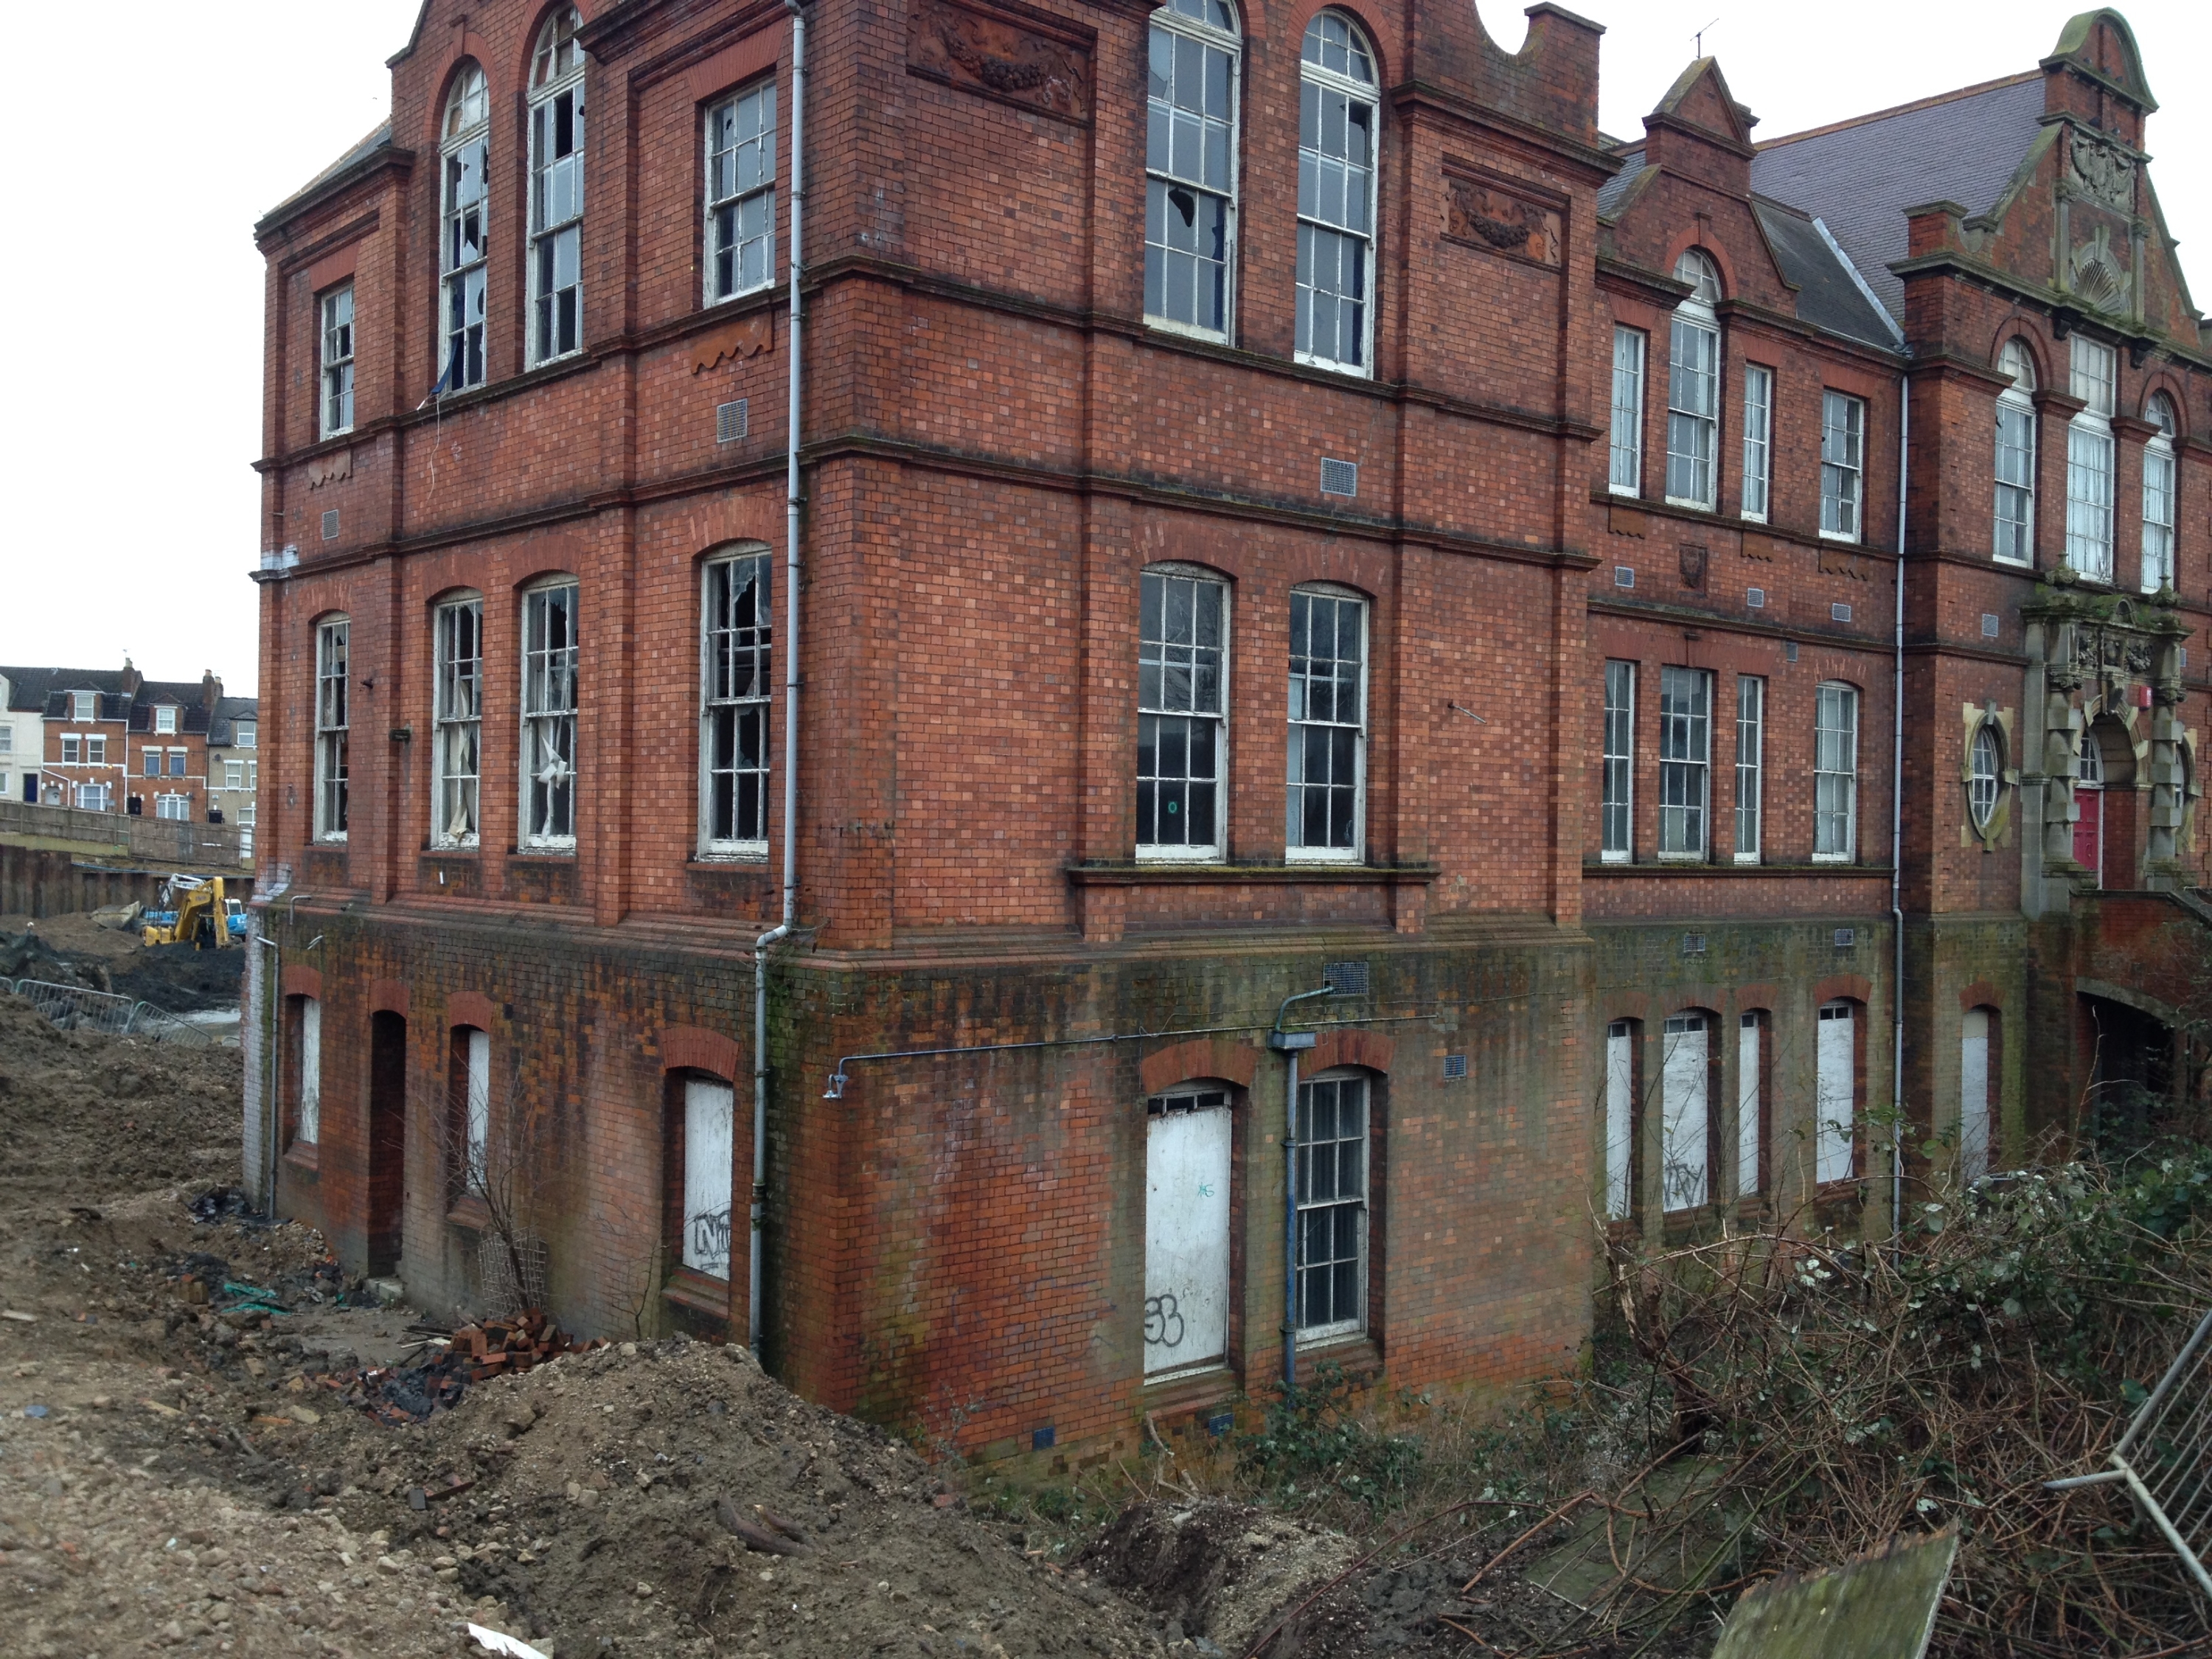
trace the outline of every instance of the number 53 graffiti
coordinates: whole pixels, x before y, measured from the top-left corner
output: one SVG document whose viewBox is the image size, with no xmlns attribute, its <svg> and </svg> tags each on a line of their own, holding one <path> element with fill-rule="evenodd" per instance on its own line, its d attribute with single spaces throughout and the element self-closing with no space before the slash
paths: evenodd
<svg viewBox="0 0 2212 1659">
<path fill-rule="evenodd" d="M 1160 1346 L 1171 1349 L 1180 1346 L 1186 1334 L 1186 1323 L 1179 1310 L 1177 1298 L 1171 1292 L 1148 1298 L 1145 1304 L 1145 1340 L 1147 1345 Z"/>
</svg>

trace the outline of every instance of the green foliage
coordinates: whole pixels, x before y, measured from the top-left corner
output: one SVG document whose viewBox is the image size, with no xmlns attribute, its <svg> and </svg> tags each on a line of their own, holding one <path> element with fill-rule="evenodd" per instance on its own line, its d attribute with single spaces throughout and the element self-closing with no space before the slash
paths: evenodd
<svg viewBox="0 0 2212 1659">
<path fill-rule="evenodd" d="M 1240 1468 L 1283 1500 L 1291 1502 L 1327 1495 L 1347 1496 L 1374 1508 L 1401 1504 L 1423 1462 L 1423 1443 L 1413 1435 L 1381 1431 L 1355 1409 L 1354 1388 L 1340 1364 L 1324 1360 L 1295 1393 L 1279 1396 L 1268 1408 L 1261 1431 L 1239 1437 L 1236 1449 Z"/>
</svg>

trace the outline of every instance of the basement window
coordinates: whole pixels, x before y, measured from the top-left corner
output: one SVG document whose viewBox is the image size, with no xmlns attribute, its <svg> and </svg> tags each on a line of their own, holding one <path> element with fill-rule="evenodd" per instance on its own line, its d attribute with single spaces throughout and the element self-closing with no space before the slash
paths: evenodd
<svg viewBox="0 0 2212 1659">
<path fill-rule="evenodd" d="M 347 839 L 349 797 L 349 740 L 348 684 L 349 651 L 349 619 L 342 617 L 323 622 L 317 631 L 317 684 L 315 710 L 315 778 L 314 835 L 317 841 L 337 842 Z"/>
<path fill-rule="evenodd" d="M 443 848 L 474 847 L 478 843 L 481 711 L 482 603 L 472 596 L 441 605 L 435 614 L 436 666 L 434 758 L 435 770 L 434 842 Z"/>
<path fill-rule="evenodd" d="M 318 1143 L 319 1132 L 320 1054 L 320 1006 L 318 999 L 305 996 L 295 999 L 298 1006 L 299 1066 L 295 1140 L 313 1146 Z"/>
<path fill-rule="evenodd" d="M 775 256 L 776 87 L 771 78 L 711 109 L 707 118 L 707 243 L 706 302 L 711 304 L 765 287 L 773 280 Z"/>
<path fill-rule="evenodd" d="M 1370 1082 L 1364 1074 L 1347 1070 L 1325 1073 L 1299 1085 L 1297 1133 L 1297 1332 L 1301 1342 L 1359 1334 L 1364 1329 L 1369 1233 L 1368 1151 Z"/>
<path fill-rule="evenodd" d="M 533 313 L 530 357 L 534 366 L 572 354 L 580 347 L 580 241 L 584 206 L 585 57 L 574 37 L 582 22 L 574 6 L 558 10 L 544 26 L 533 61 L 529 129 L 531 177 L 529 270 Z"/>
<path fill-rule="evenodd" d="M 709 857 L 765 857 L 767 852 L 772 621 L 770 559 L 765 550 L 708 561 L 703 571 L 701 760 L 701 846 Z"/>
<path fill-rule="evenodd" d="M 573 580 L 564 580 L 527 592 L 524 599 L 522 842 L 526 849 L 572 850 L 575 844 L 575 775 L 579 657 L 577 637 L 578 586 Z"/>
</svg>

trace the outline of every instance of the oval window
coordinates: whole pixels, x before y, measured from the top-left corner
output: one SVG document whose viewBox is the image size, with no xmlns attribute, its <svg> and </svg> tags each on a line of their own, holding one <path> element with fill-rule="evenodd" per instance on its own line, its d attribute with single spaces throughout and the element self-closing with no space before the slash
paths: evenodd
<svg viewBox="0 0 2212 1659">
<path fill-rule="evenodd" d="M 1971 748 L 1968 790 L 1970 811 L 1977 830 L 1986 828 L 1997 800 L 2002 773 L 2000 741 L 1992 725 L 1985 721 L 1977 729 Z"/>
</svg>

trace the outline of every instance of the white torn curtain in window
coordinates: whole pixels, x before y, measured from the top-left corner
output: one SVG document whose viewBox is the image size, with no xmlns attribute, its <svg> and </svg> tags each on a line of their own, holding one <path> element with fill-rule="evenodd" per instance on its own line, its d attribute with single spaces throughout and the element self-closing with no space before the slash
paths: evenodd
<svg viewBox="0 0 2212 1659">
<path fill-rule="evenodd" d="M 770 560 L 765 554 L 711 562 L 705 568 L 702 756 L 705 775 L 702 795 L 704 844 L 710 853 L 765 853 L 768 835 L 769 737 L 771 641 Z"/>
<path fill-rule="evenodd" d="M 575 751 L 578 696 L 577 586 L 567 584 L 534 590 L 526 596 L 523 705 L 524 750 L 523 807 L 524 845 L 535 848 L 573 848 L 575 838 Z"/>
<path fill-rule="evenodd" d="M 481 720 L 481 601 L 471 599 L 444 605 L 437 611 L 434 761 L 436 774 L 434 839 L 442 846 L 464 847 L 477 844 Z"/>
<path fill-rule="evenodd" d="M 485 378 L 484 332 L 487 291 L 486 239 L 489 101 L 483 71 L 471 63 L 459 72 L 448 99 L 442 155 L 441 254 L 442 284 L 441 371 L 436 390 L 450 392 L 481 384 Z"/>
<path fill-rule="evenodd" d="M 766 286 L 774 275 L 776 89 L 772 79 L 716 106 L 707 121 L 708 245 L 707 298 L 709 303 Z"/>
</svg>

